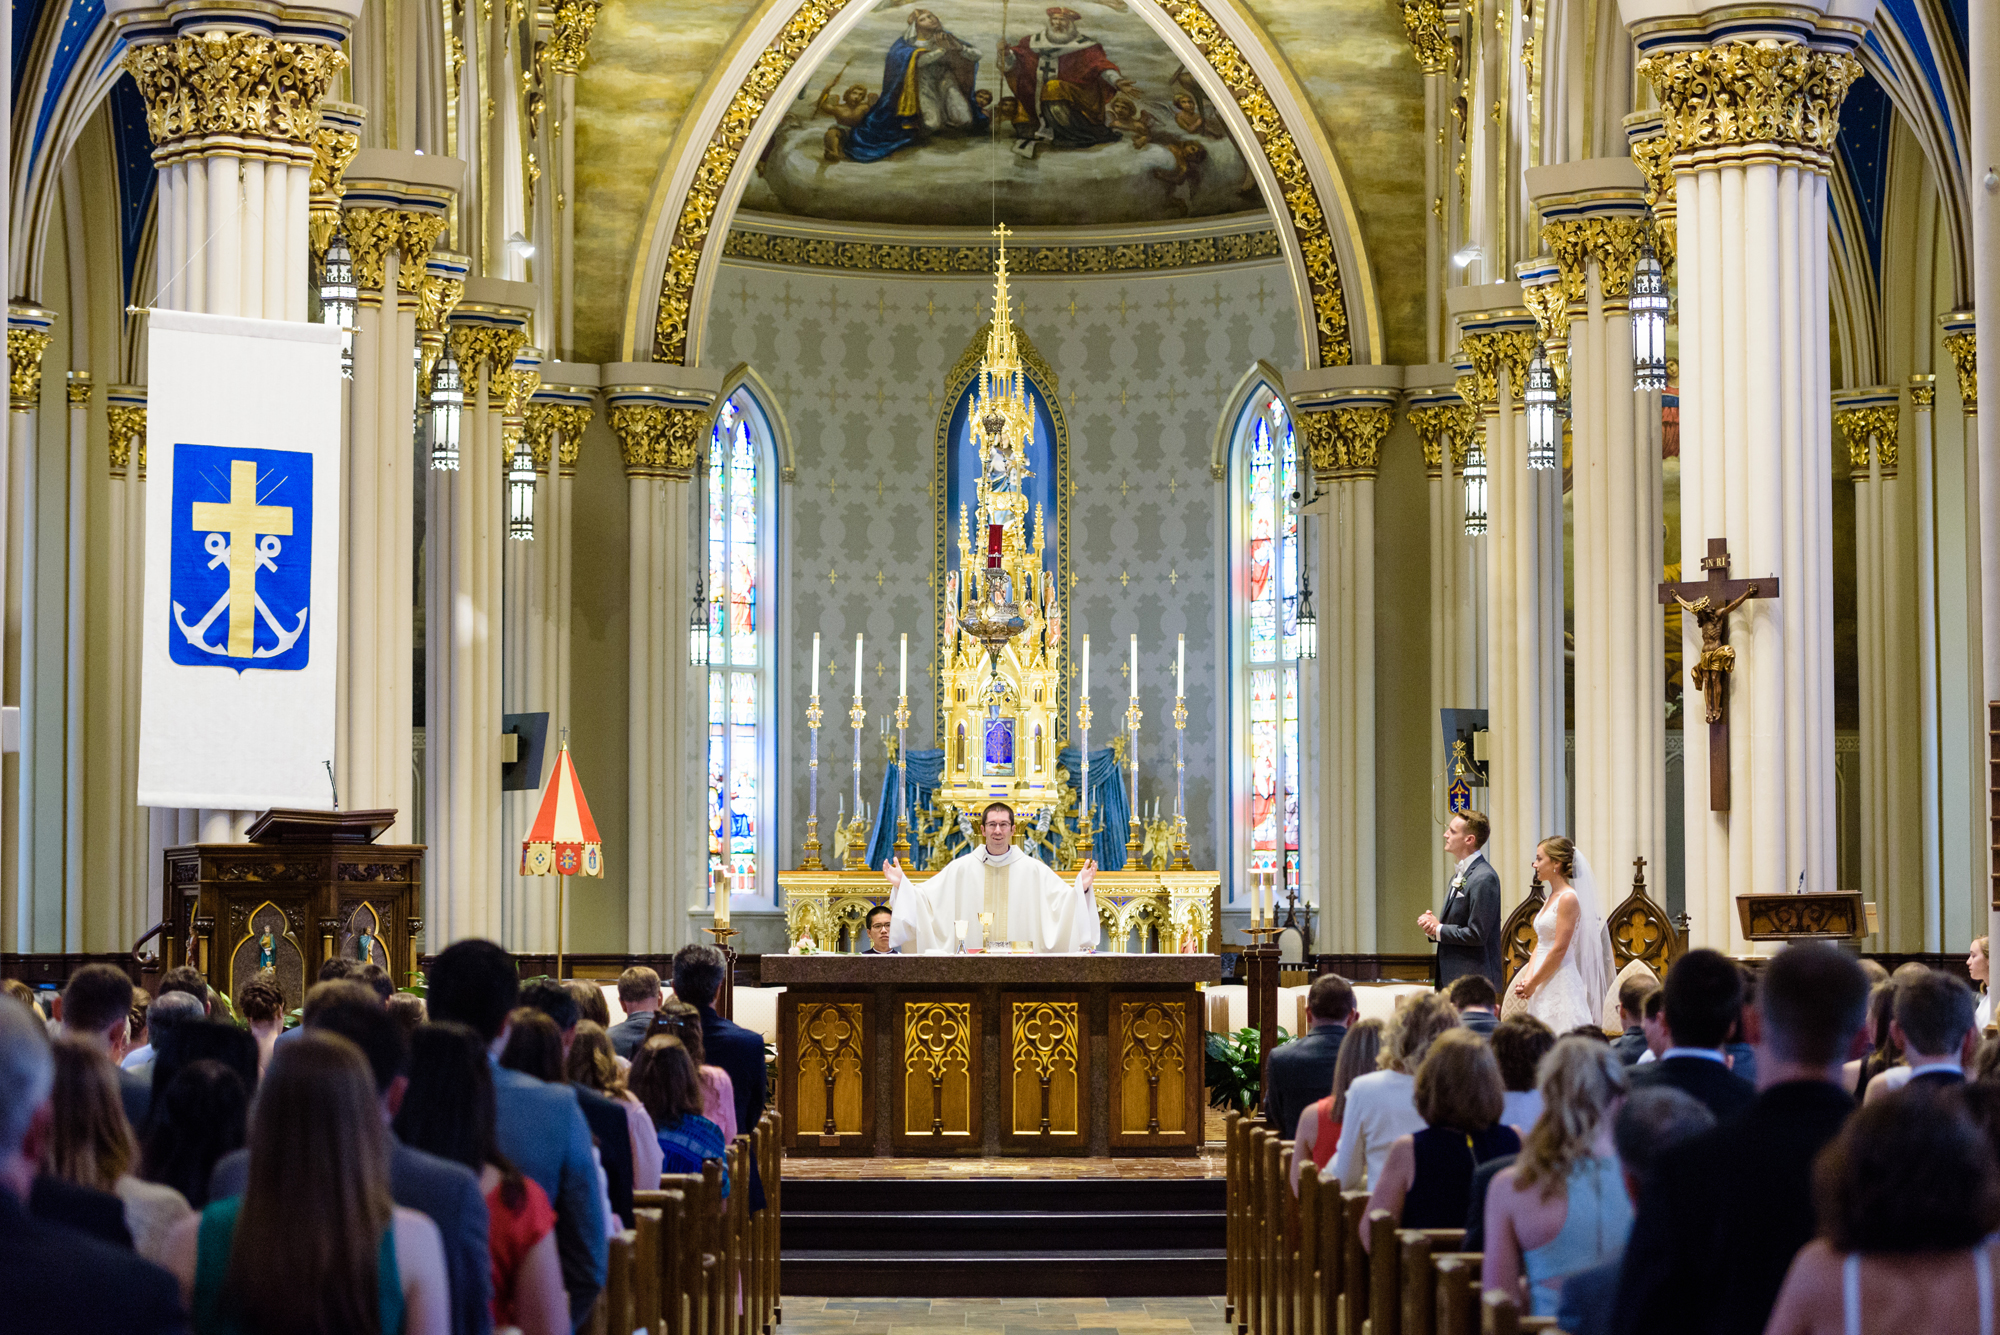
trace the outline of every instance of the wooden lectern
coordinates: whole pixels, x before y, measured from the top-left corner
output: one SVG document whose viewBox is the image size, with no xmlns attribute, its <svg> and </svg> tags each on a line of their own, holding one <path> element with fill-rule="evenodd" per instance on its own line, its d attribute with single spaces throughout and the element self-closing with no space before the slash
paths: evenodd
<svg viewBox="0 0 2000 1335">
<path fill-rule="evenodd" d="M 1851 940 L 1864 934 L 1864 904 L 1859 891 L 1747 893 L 1735 897 L 1744 938 L 1752 941 Z"/>
<path fill-rule="evenodd" d="M 324 961 L 337 955 L 382 966 L 400 987 L 415 970 L 422 909 L 423 845 L 377 845 L 373 842 L 395 822 L 396 810 L 331 811 L 270 809 L 248 829 L 248 843 L 182 845 L 165 851 L 166 919 L 162 958 L 163 966 L 193 965 L 218 989 L 234 998 L 243 983 L 264 968 L 274 971 L 289 1009 L 298 1007 Z"/>
</svg>

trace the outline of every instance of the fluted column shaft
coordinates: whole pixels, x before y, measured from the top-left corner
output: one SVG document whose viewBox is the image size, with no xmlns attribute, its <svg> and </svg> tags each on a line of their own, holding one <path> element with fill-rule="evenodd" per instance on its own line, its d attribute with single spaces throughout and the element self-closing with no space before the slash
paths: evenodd
<svg viewBox="0 0 2000 1335">
<path fill-rule="evenodd" d="M 1635 858 L 1645 857 L 1659 885 L 1665 836 L 1663 678 L 1656 587 L 1662 577 L 1659 393 L 1635 393 L 1629 296 L 1640 247 L 1656 235 L 1646 213 L 1643 177 L 1628 159 L 1591 159 L 1529 171 L 1528 184 L 1544 219 L 1543 234 L 1557 271 L 1545 292 L 1543 336 L 1565 348 L 1571 404 L 1571 492 L 1574 538 L 1574 837 L 1591 858 L 1606 894 L 1627 880 Z"/>
<path fill-rule="evenodd" d="M 629 527 L 629 830 L 628 949 L 639 952 L 670 952 L 691 938 L 688 908 L 705 904 L 707 787 L 701 758 L 706 729 L 706 669 L 688 662 L 688 625 L 697 534 L 692 481 L 705 456 L 712 407 L 721 376 L 667 364 L 631 363 L 603 367 L 608 420 L 618 437 L 628 479 Z"/>
<path fill-rule="evenodd" d="M 1473 563 L 1483 551 L 1483 540 L 1465 536 L 1464 468 L 1471 440 L 1462 423 L 1469 411 L 1450 383 L 1455 369 L 1449 364 L 1409 369 L 1410 381 L 1431 383 L 1406 395 L 1407 415 L 1422 445 L 1427 479 L 1431 625 L 1429 718 L 1446 708 L 1478 708 L 1482 705 L 1483 605 L 1476 597 L 1477 572 Z M 1446 778 L 1449 762 L 1440 729 L 1430 730 L 1432 818 L 1441 824 L 1447 817 Z M 1443 884 L 1451 870 L 1440 841 L 1433 851 L 1431 884 Z"/>
<path fill-rule="evenodd" d="M 7 327 L 10 386 L 6 460 L 0 470 L 5 499 L 0 499 L 0 563 L 4 563 L 5 640 L 0 642 L 0 702 L 19 711 L 18 748 L 0 757 L 0 914 L 10 951 L 65 950 L 62 897 L 34 894 L 31 832 L 35 827 L 33 768 L 34 749 L 33 716 L 34 525 L 38 443 L 43 384 L 43 360 L 56 314 L 23 301 L 9 305 Z"/>
<path fill-rule="evenodd" d="M 559 739 L 562 722 L 547 686 L 546 665 L 552 634 L 540 597 L 551 536 L 547 524 L 548 486 L 544 472 L 536 470 L 532 507 L 533 537 L 522 537 L 512 528 L 513 484 L 511 472 L 516 451 L 527 436 L 530 398 L 539 386 L 543 360 L 540 348 L 523 348 L 513 361 L 504 421 L 501 468 L 506 478 L 508 526 L 502 548 L 504 622 L 501 646 L 501 713 L 549 712 L 552 742 Z M 534 817 L 539 790 L 514 789 L 501 794 L 502 821 L 500 879 L 502 898 L 501 940 L 514 950 L 555 950 L 558 934 L 557 886 L 547 878 L 522 875 L 518 852 Z M 554 753 L 545 751 L 544 770 Z"/>
<path fill-rule="evenodd" d="M 138 757 L 139 650 L 143 595 L 143 539 L 146 387 L 113 384 L 107 388 L 108 482 L 104 540 L 106 689 L 101 703 L 92 703 L 90 725 L 93 731 L 92 785 L 106 795 L 104 824 L 88 848 L 90 880 L 116 898 L 119 919 L 133 930 L 123 938 L 126 947 L 157 920 L 161 869 L 148 857 L 150 812 L 135 803 Z"/>
<path fill-rule="evenodd" d="M 515 358 L 525 345 L 532 290 L 502 280 L 469 278 L 450 325 L 450 340 L 465 386 L 458 469 L 432 472 L 427 490 L 426 721 L 427 944 L 434 950 L 468 936 L 494 937 L 500 931 L 502 845 L 500 777 L 502 560 L 506 523 L 503 455 L 504 417 Z"/>
<path fill-rule="evenodd" d="M 1919 820 L 1924 951 L 1939 951 L 1943 935 L 1942 839 L 1939 713 L 1940 709 L 1937 596 L 1938 583 L 1936 539 L 1937 485 L 1934 439 L 1935 374 L 1912 374 L 1908 384 L 1911 429 L 1907 457 L 1913 475 L 1915 516 L 1916 654 L 1918 681 L 1918 761 L 1921 775 L 1916 805 Z"/>
<path fill-rule="evenodd" d="M 1968 550 L 1961 554 L 1968 622 L 1971 731 L 1970 765 L 1962 776 L 1969 788 L 1971 811 L 1960 808 L 1944 813 L 1946 831 L 1969 813 L 1971 825 L 1971 863 L 1978 885 L 1974 888 L 1975 924 L 1991 919 L 1996 911 L 1990 907 L 2000 883 L 1993 876 L 1989 772 L 1986 729 L 1989 710 L 1988 679 L 1985 674 L 1987 629 L 2000 619 L 2000 580 L 1986 578 L 1986 535 L 1997 526 L 1990 518 L 2000 506 L 2000 477 L 1985 468 L 1976 445 L 1980 438 L 1980 415 L 1978 411 L 1977 318 L 1971 310 L 1957 310 L 1939 317 L 1943 346 L 1950 359 L 1961 408 L 1965 446 L 1963 479 L 1942 479 L 1943 488 L 1960 487 L 1965 502 Z"/>
<path fill-rule="evenodd" d="M 1849 51 L 1860 34 L 1849 19 L 1833 20 L 1806 46 L 1795 28 L 1759 41 L 1740 27 L 1712 46 L 1694 18 L 1651 18 L 1632 26 L 1646 57 L 1640 67 L 1659 97 L 1676 184 L 1681 336 L 1682 569 L 1698 573 L 1709 538 L 1726 541 L 1735 577 L 1779 576 L 1783 597 L 1756 599 L 1730 615 L 1729 640 L 1736 659 L 1727 683 L 1732 807 L 1710 810 L 1708 728 L 1689 727 L 1686 736 L 1686 884 L 1694 941 L 1742 953 L 1735 895 L 1798 885 L 1833 889 L 1837 874 L 1834 788 L 1827 174 L 1840 101 L 1861 67 Z M 1702 645 L 1695 617 L 1684 617 L 1684 662 L 1697 662 Z"/>
</svg>

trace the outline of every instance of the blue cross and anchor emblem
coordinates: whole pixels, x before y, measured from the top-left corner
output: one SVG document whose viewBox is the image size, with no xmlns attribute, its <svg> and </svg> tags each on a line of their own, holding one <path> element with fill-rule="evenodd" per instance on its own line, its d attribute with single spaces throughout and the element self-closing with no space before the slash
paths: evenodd
<svg viewBox="0 0 2000 1335">
<path fill-rule="evenodd" d="M 172 662 L 195 666 L 297 670 L 306 667 L 311 645 L 305 634 L 312 596 L 312 454 L 304 452 L 178 444 L 175 451 L 172 506 L 169 649 Z"/>
</svg>

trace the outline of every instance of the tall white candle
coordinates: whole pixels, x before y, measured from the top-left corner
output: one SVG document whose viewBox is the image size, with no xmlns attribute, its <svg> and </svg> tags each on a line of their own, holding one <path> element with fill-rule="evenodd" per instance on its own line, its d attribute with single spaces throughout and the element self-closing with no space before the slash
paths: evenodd
<svg viewBox="0 0 2000 1335">
<path fill-rule="evenodd" d="M 1185 635 L 1177 635 L 1176 696 L 1185 697 L 1184 680 L 1185 654 Z"/>
<path fill-rule="evenodd" d="M 855 641 L 854 695 L 857 700 L 862 696 L 862 667 L 863 637 L 861 633 L 857 633 Z"/>
<path fill-rule="evenodd" d="M 1137 673 L 1136 634 L 1130 636 L 1128 654 L 1129 698 L 1136 700 L 1137 694 Z"/>
<path fill-rule="evenodd" d="M 813 642 L 811 680 L 811 694 L 815 696 L 818 694 L 817 681 L 819 668 L 820 646 L 820 633 L 815 632 Z"/>
<path fill-rule="evenodd" d="M 907 696 L 907 634 L 903 633 L 900 637 L 899 652 L 899 697 Z"/>
<path fill-rule="evenodd" d="M 1090 687 L 1089 681 L 1090 675 L 1090 640 L 1087 634 L 1082 637 L 1082 693 L 1084 697 L 1088 698 Z"/>
</svg>

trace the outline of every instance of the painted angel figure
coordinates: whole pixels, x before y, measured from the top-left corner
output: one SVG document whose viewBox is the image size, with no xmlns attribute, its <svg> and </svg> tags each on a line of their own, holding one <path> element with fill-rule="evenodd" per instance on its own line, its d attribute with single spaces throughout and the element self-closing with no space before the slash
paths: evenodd
<svg viewBox="0 0 2000 1335">
<path fill-rule="evenodd" d="M 958 630 L 959 590 L 959 572 L 953 571 L 947 574 L 945 587 L 944 642 L 947 653 L 955 646 Z"/>
<path fill-rule="evenodd" d="M 1062 620 L 1058 604 L 1057 593 L 1052 580 L 1045 585 L 1043 601 L 1043 615 L 1046 626 L 1046 642 L 1049 649 L 1053 651 L 1059 646 L 1062 638 Z"/>
</svg>

